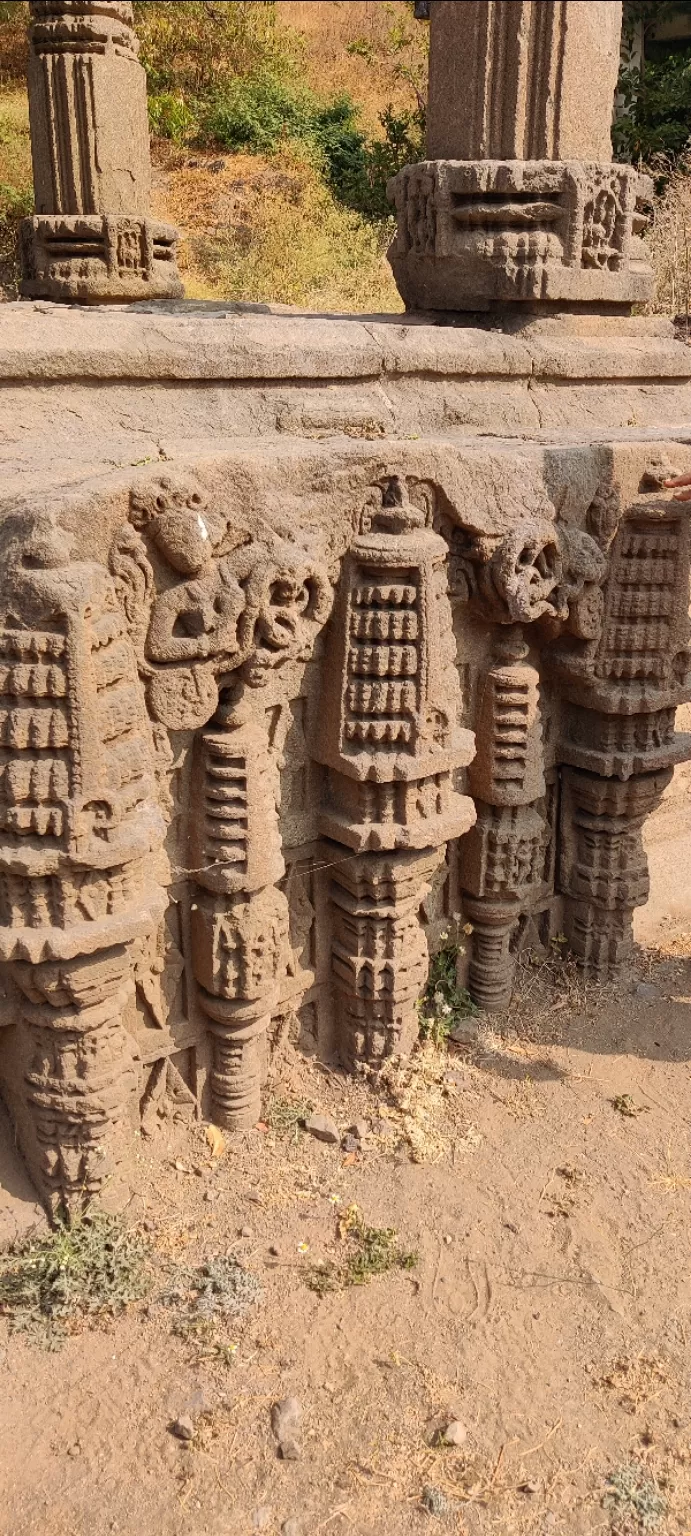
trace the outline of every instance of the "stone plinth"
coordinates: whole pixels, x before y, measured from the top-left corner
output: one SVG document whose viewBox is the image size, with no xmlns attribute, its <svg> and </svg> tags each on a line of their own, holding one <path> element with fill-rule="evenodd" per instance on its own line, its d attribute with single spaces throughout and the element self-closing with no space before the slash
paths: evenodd
<svg viewBox="0 0 691 1536">
<path fill-rule="evenodd" d="M 478 311 L 514 303 L 547 303 L 557 306 L 644 303 L 651 295 L 652 275 L 649 259 L 638 231 L 645 225 L 645 203 L 652 191 L 652 181 L 629 166 L 580 162 L 427 160 L 404 170 L 389 184 L 398 215 L 398 232 L 388 254 L 400 292 L 410 308 Z"/>
<path fill-rule="evenodd" d="M 23 224 L 23 295 L 84 303 L 172 297 L 183 292 L 176 268 L 177 230 L 149 218 L 150 164 L 145 74 L 139 62 L 131 3 L 53 3 L 37 0 L 31 4 L 30 60 L 28 82 L 36 215 Z"/>
<path fill-rule="evenodd" d="M 427 159 L 400 172 L 389 184 L 389 195 L 396 208 L 398 228 L 389 256 L 400 292 L 409 308 L 478 311 L 516 304 L 557 308 L 625 306 L 646 302 L 652 293 L 652 271 L 641 239 L 652 183 L 630 167 L 612 164 L 610 131 L 617 75 L 621 5 L 593 0 L 474 0 L 461 4 L 437 0 L 432 9 Z"/>
<path fill-rule="evenodd" d="M 255 1124 L 271 1050 L 291 1033 L 299 1048 L 368 1068 L 413 1044 L 429 956 L 443 933 L 472 926 L 462 978 L 485 1009 L 505 1008 L 522 946 L 542 951 L 562 933 L 585 970 L 600 979 L 627 973 L 635 913 L 651 911 L 659 928 L 691 917 L 691 888 L 677 866 L 672 892 L 656 877 L 691 826 L 678 786 L 691 758 L 691 737 L 675 727 L 675 710 L 691 698 L 688 509 L 663 488 L 666 475 L 691 470 L 691 354 L 665 322 L 579 316 L 485 330 L 382 317 L 325 318 L 186 304 L 77 311 L 24 303 L 0 309 L 0 430 L 3 665 L 0 698 L 0 949 L 3 989 L 0 1082 L 42 1200 L 54 1211 L 125 1180 L 128 1142 L 140 1120 L 149 1135 L 170 1115 L 203 1113 L 231 1130 Z"/>
</svg>

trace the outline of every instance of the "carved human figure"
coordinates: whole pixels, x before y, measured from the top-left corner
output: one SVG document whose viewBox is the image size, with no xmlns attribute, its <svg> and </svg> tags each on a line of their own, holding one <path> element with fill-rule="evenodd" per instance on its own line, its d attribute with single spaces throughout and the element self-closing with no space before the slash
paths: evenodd
<svg viewBox="0 0 691 1536">
<path fill-rule="evenodd" d="M 284 661 L 309 656 L 315 635 L 329 616 L 333 594 L 325 571 L 301 548 L 274 537 L 266 544 L 254 542 L 246 529 L 236 527 L 231 517 L 212 509 L 197 483 L 165 478 L 132 495 L 131 523 L 120 529 L 111 552 L 111 565 L 130 624 L 153 717 L 174 730 L 202 727 L 213 715 L 218 703 L 219 681 L 245 666 L 254 670 L 256 683 L 264 670 L 280 666 Z M 158 593 L 144 536 L 177 580 Z"/>
<path fill-rule="evenodd" d="M 228 516 L 211 507 L 197 483 L 171 478 L 147 484 L 132 496 L 131 524 L 119 530 L 110 559 L 132 629 L 154 716 L 172 728 L 199 728 L 195 741 L 189 826 L 189 869 L 196 888 L 191 915 L 191 968 L 212 1041 L 211 1117 L 229 1129 L 246 1128 L 259 1118 L 268 1026 L 291 962 L 288 903 L 278 884 L 285 872 L 277 816 L 278 768 L 269 748 L 261 688 L 288 661 L 309 660 L 317 635 L 331 612 L 332 590 L 325 571 L 300 548 L 272 536 L 260 544 Z M 171 583 L 158 592 L 149 552 L 159 558 Z"/>
</svg>

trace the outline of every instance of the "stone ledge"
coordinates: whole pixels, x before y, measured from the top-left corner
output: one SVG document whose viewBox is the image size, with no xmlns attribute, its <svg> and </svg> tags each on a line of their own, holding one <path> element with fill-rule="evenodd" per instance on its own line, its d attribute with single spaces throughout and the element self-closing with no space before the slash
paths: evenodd
<svg viewBox="0 0 691 1536">
<path fill-rule="evenodd" d="M 521 334 L 507 334 L 504 330 L 428 322 L 428 317 L 357 317 L 261 312 L 255 307 L 186 304 L 88 308 L 25 302 L 0 306 L 0 379 L 62 381 L 79 379 L 263 381 L 299 379 L 325 381 L 419 375 L 527 380 L 533 377 L 560 379 L 691 378 L 691 348 L 675 340 L 659 322 L 620 321 L 614 326 L 609 317 L 592 317 L 588 335 L 567 316 L 551 323 L 549 330 L 526 323 Z"/>
<path fill-rule="evenodd" d="M 385 374 L 420 372 L 467 375 L 526 375 L 530 373 L 530 353 L 521 342 L 497 332 L 413 324 L 394 318 L 391 323 L 325 316 L 242 313 L 233 308 L 198 311 L 194 305 L 167 310 L 97 307 L 86 309 L 36 303 L 16 303 L 0 307 L 0 379 L 72 379 L 78 377 L 168 379 L 262 380 L 300 378 L 335 379 L 375 377 Z"/>
</svg>

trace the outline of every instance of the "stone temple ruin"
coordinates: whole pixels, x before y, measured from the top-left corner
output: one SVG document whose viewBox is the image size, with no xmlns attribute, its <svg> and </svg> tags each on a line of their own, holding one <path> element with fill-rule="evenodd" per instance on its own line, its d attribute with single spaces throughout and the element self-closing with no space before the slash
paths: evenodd
<svg viewBox="0 0 691 1536">
<path fill-rule="evenodd" d="M 612 164 L 609 134 L 621 21 L 619 4 L 555 0 L 432 1 L 428 161 L 404 170 L 390 186 L 399 224 L 390 256 L 409 316 L 329 317 L 180 301 L 175 231 L 151 218 L 144 82 L 129 3 L 32 3 L 29 83 L 37 213 L 24 224 L 24 300 L 0 311 L 3 467 L 0 513 L 0 961 L 0 1084 L 25 1159 L 47 1209 L 56 1212 L 126 1184 L 128 1146 L 168 1105 L 234 1130 L 255 1124 L 271 1053 L 284 1038 L 353 1069 L 412 1047 L 430 955 L 449 921 L 470 925 L 467 985 L 484 1010 L 508 1005 L 518 951 L 562 934 L 588 975 L 608 979 L 630 958 L 633 915 L 649 894 L 644 828 L 691 749 L 691 736 L 675 733 L 676 709 L 690 699 L 688 510 L 663 483 L 691 468 L 691 353 L 666 322 L 630 314 L 652 291 L 643 233 L 650 184 L 631 167 Z"/>
</svg>

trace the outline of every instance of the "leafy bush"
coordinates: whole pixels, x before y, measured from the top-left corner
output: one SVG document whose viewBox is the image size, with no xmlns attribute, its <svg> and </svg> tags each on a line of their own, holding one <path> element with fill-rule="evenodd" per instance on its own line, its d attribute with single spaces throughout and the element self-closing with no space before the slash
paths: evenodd
<svg viewBox="0 0 691 1536">
<path fill-rule="evenodd" d="M 197 99 L 207 95 L 237 76 L 250 74 L 259 69 L 288 70 L 295 61 L 298 45 L 287 30 L 276 26 L 276 9 L 271 0 L 225 0 L 221 3 L 200 3 L 196 0 L 165 0 L 161 3 L 144 0 L 135 4 L 135 21 L 141 44 L 141 58 L 147 72 L 150 88 L 156 93 L 179 92 Z"/>
<path fill-rule="evenodd" d="M 149 122 L 152 133 L 158 137 L 168 139 L 176 143 L 182 143 L 194 137 L 199 129 L 198 117 L 192 106 L 181 97 L 170 92 L 149 95 L 148 102 Z"/>
<path fill-rule="evenodd" d="M 615 158 L 636 161 L 664 156 L 671 160 L 686 149 L 691 135 L 691 45 L 681 46 L 656 38 L 656 28 L 680 15 L 691 13 L 691 0 L 625 0 L 621 58 L 613 135 Z"/>
<path fill-rule="evenodd" d="M 291 141 L 303 145 L 338 201 L 352 210 L 377 219 L 389 216 L 391 212 L 386 196 L 386 182 L 405 164 L 420 158 L 423 147 L 424 121 L 422 111 L 395 113 L 389 106 L 379 118 L 385 133 L 381 140 L 369 140 L 358 126 L 358 109 L 346 94 L 322 102 L 306 88 L 293 86 L 271 73 L 263 72 L 235 81 L 213 100 L 201 119 L 201 142 L 213 142 L 229 150 L 263 154 L 274 154 L 281 145 Z"/>
<path fill-rule="evenodd" d="M 25 1332 L 54 1348 L 74 1325 L 88 1316 L 119 1314 L 132 1302 L 145 1296 L 150 1286 L 147 1247 L 142 1238 L 125 1224 L 123 1218 L 93 1209 L 68 1226 L 60 1225 L 46 1236 L 29 1236 L 0 1258 L 0 1312 L 9 1318 L 12 1331 Z"/>
<path fill-rule="evenodd" d="M 239 77 L 212 98 L 202 117 L 202 133 L 205 140 L 214 142 L 231 151 L 244 151 L 257 154 L 271 154 L 286 140 L 306 142 L 316 141 L 319 112 L 318 104 L 307 88 L 291 86 L 271 71 L 260 71 L 246 77 Z"/>
<path fill-rule="evenodd" d="M 616 158 L 633 161 L 648 160 L 657 155 L 676 156 L 685 151 L 691 137 L 691 51 L 682 55 L 677 54 L 657 62 L 646 61 L 643 65 L 625 64 L 619 78 L 619 111 L 613 126 L 613 145 Z"/>
</svg>

